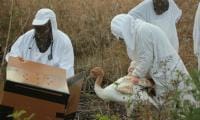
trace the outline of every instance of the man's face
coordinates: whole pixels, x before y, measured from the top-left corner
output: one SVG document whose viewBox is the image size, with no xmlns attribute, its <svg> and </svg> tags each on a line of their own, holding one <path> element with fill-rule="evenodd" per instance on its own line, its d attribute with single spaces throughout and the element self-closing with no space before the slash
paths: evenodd
<svg viewBox="0 0 200 120">
<path fill-rule="evenodd" d="M 157 15 L 161 15 L 163 13 L 168 10 L 169 6 L 169 1 L 167 0 L 153 0 L 153 2 L 154 10 Z"/>
<path fill-rule="evenodd" d="M 51 25 L 50 27 L 50 22 L 47 22 L 46 24 L 38 26 L 33 26 L 35 30 L 35 34 L 38 39 L 41 40 L 48 39 L 48 37 L 50 33 Z"/>
</svg>

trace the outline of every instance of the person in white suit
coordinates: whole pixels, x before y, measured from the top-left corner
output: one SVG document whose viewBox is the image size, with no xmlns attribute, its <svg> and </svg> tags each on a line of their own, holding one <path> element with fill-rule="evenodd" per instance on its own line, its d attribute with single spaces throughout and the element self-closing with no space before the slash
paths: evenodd
<svg viewBox="0 0 200 120">
<path fill-rule="evenodd" d="M 127 53 L 130 59 L 135 61 L 134 69 L 128 74 L 132 77 L 131 81 L 136 85 L 140 79 L 144 78 L 148 75 L 154 80 L 155 84 L 155 89 L 157 98 L 158 98 L 166 94 L 167 92 L 176 88 L 173 84 L 175 80 L 179 80 L 178 89 L 182 92 L 181 96 L 183 99 L 189 99 L 192 103 L 196 103 L 191 93 L 186 95 L 184 91 L 188 91 L 192 89 L 192 88 L 185 85 L 185 80 L 189 79 L 190 76 L 185 66 L 180 57 L 176 51 L 170 43 L 165 33 L 157 26 L 146 22 L 139 19 L 135 19 L 128 14 L 119 14 L 112 19 L 111 24 L 111 30 L 113 35 L 117 38 L 122 38 L 125 43 L 127 49 Z"/>
<path fill-rule="evenodd" d="M 24 58 L 22 59 L 26 60 L 30 60 L 36 62 L 53 66 L 65 69 L 66 70 L 67 78 L 74 76 L 74 57 L 73 46 L 72 46 L 70 38 L 64 33 L 57 28 L 57 24 L 55 12 L 47 8 L 43 8 L 39 10 L 38 10 L 32 23 L 33 27 L 34 28 L 30 30 L 19 37 L 13 45 L 12 44 L 11 51 L 6 55 L 6 59 L 8 62 L 9 56 Z"/>
<path fill-rule="evenodd" d="M 199 2 L 198 8 L 197 8 L 194 22 L 193 33 L 193 41 L 194 53 L 197 57 L 198 61 L 198 70 L 200 70 L 200 4 Z"/>
<path fill-rule="evenodd" d="M 182 14 L 182 12 L 178 7 L 174 1 L 175 0 L 144 0 L 139 4 L 128 12 L 128 13 L 136 19 L 140 19 L 146 22 L 159 26 L 164 32 L 168 38 L 168 39 L 172 45 L 176 50 L 178 53 L 179 46 L 179 42 L 176 28 L 176 24 L 179 20 Z"/>
</svg>

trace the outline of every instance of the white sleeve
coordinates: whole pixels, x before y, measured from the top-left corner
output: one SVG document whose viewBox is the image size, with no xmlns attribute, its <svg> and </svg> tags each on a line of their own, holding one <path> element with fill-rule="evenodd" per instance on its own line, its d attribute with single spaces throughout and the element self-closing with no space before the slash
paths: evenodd
<svg viewBox="0 0 200 120">
<path fill-rule="evenodd" d="M 194 54 L 198 56 L 199 56 L 199 53 L 200 51 L 198 50 L 200 45 L 200 3 L 199 3 L 196 13 L 194 22 L 193 33 L 193 38 L 194 42 L 193 40 Z"/>
<path fill-rule="evenodd" d="M 142 2 L 128 12 L 128 14 L 135 18 L 136 19 L 140 19 L 146 21 L 146 13 L 147 15 L 146 11 L 146 7 L 149 7 L 145 4 L 147 4 L 146 1 L 144 1 Z"/>
<path fill-rule="evenodd" d="M 148 72 L 149 72 L 150 68 L 153 64 L 153 47 L 152 43 L 148 40 L 149 38 L 144 34 L 139 38 L 142 38 L 138 41 L 137 45 L 138 47 L 137 46 L 138 51 L 137 49 L 138 58 L 136 58 L 137 60 L 135 65 L 135 69 L 133 70 L 132 75 L 140 78 L 145 78 L 143 77 L 147 76 Z"/>
<path fill-rule="evenodd" d="M 9 57 L 9 56 L 18 57 L 22 57 L 22 53 L 23 54 L 21 49 L 22 47 L 21 48 L 23 37 L 24 36 L 20 36 L 15 42 L 12 46 L 10 52 L 6 54 L 6 58 L 5 56 L 7 62 Z"/>
<path fill-rule="evenodd" d="M 68 42 L 65 46 L 64 44 L 64 48 L 60 48 L 61 55 L 60 56 L 60 60 L 59 67 L 65 69 L 67 74 L 67 78 L 74 76 L 74 55 L 73 48 L 71 42 Z"/>
<path fill-rule="evenodd" d="M 131 68 L 135 68 L 136 64 L 136 61 L 134 60 L 132 60 L 129 67 Z"/>
<path fill-rule="evenodd" d="M 175 0 L 169 0 L 169 4 L 171 5 L 172 9 L 171 11 L 174 19 L 176 23 L 180 20 L 182 14 L 182 10 L 178 7 L 174 1 Z"/>
</svg>

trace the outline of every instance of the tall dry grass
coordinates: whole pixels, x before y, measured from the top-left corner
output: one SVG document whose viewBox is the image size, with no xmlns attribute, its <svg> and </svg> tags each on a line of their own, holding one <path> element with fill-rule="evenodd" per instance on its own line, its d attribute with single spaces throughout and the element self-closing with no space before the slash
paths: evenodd
<svg viewBox="0 0 200 120">
<path fill-rule="evenodd" d="M 12 21 L 12 26 L 9 41 L 10 45 L 22 34 L 31 28 L 31 23 L 34 16 L 36 12 L 39 8 L 47 7 L 52 9 L 56 12 L 58 23 L 58 27 L 63 31 L 69 35 L 72 41 L 74 47 L 75 55 L 75 67 L 77 72 L 81 70 L 88 70 L 94 66 L 101 66 L 105 68 L 108 72 L 106 73 L 116 73 L 113 75 L 120 75 L 125 74 L 127 67 L 129 63 L 125 51 L 124 46 L 120 43 L 115 40 L 111 34 L 110 29 L 110 22 L 113 16 L 117 14 L 122 12 L 126 12 L 134 6 L 141 1 L 137 0 L 109 0 L 111 1 L 103 0 L 100 1 L 98 0 L 42 0 L 44 1 L 36 0 L 26 1 L 24 0 L 14 0 L 13 16 Z M 8 28 L 9 12 L 11 0 L 3 0 L 3 4 L 1 4 L 1 15 L 0 13 L 1 21 L 1 25 L 0 30 L 2 34 L 0 37 L 2 43 L 1 44 L 5 45 L 6 35 Z"/>
<path fill-rule="evenodd" d="M 14 0 L 13 9 L 11 12 L 11 6 L 12 0 L 1 0 L 0 9 L 0 43 L 3 47 L 3 50 L 6 46 L 6 41 L 7 39 L 10 46 L 21 34 L 32 28 L 31 23 L 34 16 L 38 9 L 45 7 L 50 8 L 54 10 L 57 16 L 58 28 L 68 34 L 72 41 L 74 47 L 75 55 L 75 69 L 77 73 L 83 70 L 89 71 L 92 67 L 96 66 L 100 66 L 104 68 L 106 72 L 106 84 L 111 82 L 121 76 L 125 75 L 130 61 L 127 56 L 125 47 L 123 43 L 116 40 L 112 35 L 110 31 L 110 22 L 113 17 L 117 14 L 124 12 L 125 13 L 136 5 L 143 0 Z M 193 27 L 194 16 L 199 0 L 176 0 L 179 7 L 183 10 L 183 14 L 181 19 L 177 26 L 180 44 L 180 54 L 183 59 L 186 66 L 189 69 L 197 68 L 197 64 L 196 59 L 193 53 L 192 31 Z M 92 86 L 94 82 L 87 80 L 84 83 L 83 87 L 85 91 L 92 91 Z M 8 39 L 9 23 L 11 13 L 12 11 L 11 27 Z"/>
<path fill-rule="evenodd" d="M 12 21 L 12 26 L 9 41 L 9 46 L 23 33 L 30 29 L 32 20 L 36 12 L 40 8 L 47 7 L 52 9 L 56 12 L 58 23 L 58 27 L 70 36 L 74 47 L 76 58 L 76 64 L 75 66 L 77 71 L 83 70 L 87 70 L 93 66 L 97 65 L 102 66 L 110 73 L 115 73 L 120 75 L 124 74 L 128 65 L 128 59 L 126 55 L 125 48 L 121 43 L 115 40 L 111 34 L 110 29 L 110 22 L 113 16 L 119 13 L 126 12 L 132 8 L 142 0 L 100 0 L 102 1 L 96 0 L 42 0 L 44 1 L 36 0 L 32 0 L 28 1 L 22 0 L 14 0 L 13 16 Z M 184 61 L 186 65 L 189 69 L 196 68 L 196 60 L 193 54 L 192 37 L 193 22 L 194 18 L 195 11 L 197 7 L 198 0 L 175 0 L 179 6 L 183 11 L 182 17 L 178 25 L 178 29 L 180 44 L 180 54 Z M 9 12 L 11 7 L 11 0 L 1 0 L 0 11 L 0 39 L 1 43 L 5 48 L 5 41 L 7 38 L 7 34 L 9 26 L 9 20 L 10 16 Z"/>
</svg>

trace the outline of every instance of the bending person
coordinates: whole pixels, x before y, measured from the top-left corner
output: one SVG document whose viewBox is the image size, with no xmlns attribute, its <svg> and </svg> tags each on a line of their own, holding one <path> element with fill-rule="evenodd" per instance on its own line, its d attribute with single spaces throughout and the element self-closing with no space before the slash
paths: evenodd
<svg viewBox="0 0 200 120">
<path fill-rule="evenodd" d="M 189 74 L 186 68 L 181 59 L 176 51 L 170 43 L 166 35 L 160 28 L 156 26 L 138 19 L 136 20 L 128 14 L 120 14 L 113 18 L 111 24 L 111 30 L 114 36 L 119 39 L 120 37 L 124 41 L 126 46 L 128 55 L 131 60 L 135 59 L 134 60 L 135 64 L 134 63 L 134 68 L 131 73 L 128 74 L 132 76 L 131 81 L 136 85 L 140 79 L 144 78 L 148 75 L 154 80 L 155 84 L 156 98 L 162 98 L 167 92 L 175 89 L 177 87 L 172 84 L 176 81 L 179 81 L 177 86 L 181 92 L 181 97 L 184 100 L 188 100 L 194 103 L 196 102 L 191 94 L 187 94 L 183 91 L 188 91 L 193 88 L 185 86 L 185 80 L 190 78 Z"/>
</svg>

